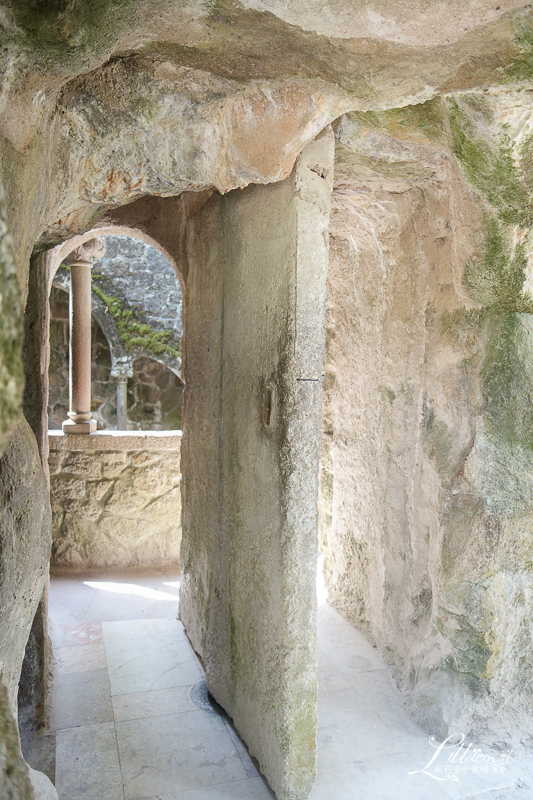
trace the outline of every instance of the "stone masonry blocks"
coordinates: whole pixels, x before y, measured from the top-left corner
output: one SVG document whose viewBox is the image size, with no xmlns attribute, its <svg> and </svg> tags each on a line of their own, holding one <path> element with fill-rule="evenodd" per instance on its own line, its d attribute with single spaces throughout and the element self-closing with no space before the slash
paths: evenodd
<svg viewBox="0 0 533 800">
<path fill-rule="evenodd" d="M 87 436 L 50 435 L 51 482 L 53 539 L 52 563 L 55 568 L 88 569 L 95 567 L 153 567 L 179 563 L 181 535 L 180 458 L 181 435 L 131 433 L 114 435 L 100 433 Z"/>
</svg>

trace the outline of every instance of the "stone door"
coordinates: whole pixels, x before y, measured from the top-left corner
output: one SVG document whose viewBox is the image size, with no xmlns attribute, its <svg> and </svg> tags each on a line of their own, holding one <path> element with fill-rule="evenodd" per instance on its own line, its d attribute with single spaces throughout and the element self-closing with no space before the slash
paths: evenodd
<svg viewBox="0 0 533 800">
<path fill-rule="evenodd" d="M 183 532 L 181 616 L 191 642 L 204 662 L 209 689 L 231 718 L 280 800 L 305 798 L 313 784 L 316 756 L 316 627 L 317 493 L 329 214 L 332 183 L 333 137 L 330 129 L 305 148 L 289 178 L 281 182 L 215 196 L 189 221 L 184 353 L 185 394 L 182 469 Z"/>
</svg>

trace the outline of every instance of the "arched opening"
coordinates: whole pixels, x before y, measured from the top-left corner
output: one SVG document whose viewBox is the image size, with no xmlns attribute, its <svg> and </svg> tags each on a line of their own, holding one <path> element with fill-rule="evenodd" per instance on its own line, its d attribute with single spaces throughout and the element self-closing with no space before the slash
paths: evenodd
<svg viewBox="0 0 533 800">
<path fill-rule="evenodd" d="M 48 430 L 61 430 L 62 423 L 67 417 L 69 405 L 69 300 L 66 290 L 53 285 L 50 297 L 50 361 L 48 373 L 49 390 L 48 403 Z M 111 352 L 107 338 L 97 320 L 93 314 L 91 328 L 91 383 L 92 411 L 99 429 L 116 428 L 116 387 L 111 377 L 112 361 Z"/>
<path fill-rule="evenodd" d="M 531 243 L 531 23 L 523 0 L 481 10 L 482 2 L 465 3 L 440 26 L 438 3 L 428 15 L 406 2 L 395 16 L 391 3 L 381 2 L 384 17 L 356 2 L 334 17 L 301 5 L 302 14 L 281 4 L 188 4 L 161 18 L 147 2 L 104 4 L 95 19 L 77 2 L 57 2 L 33 15 L 37 3 L 9 2 L 2 16 L 7 71 L 1 106 L 6 219 L 0 226 L 7 278 L 0 277 L 2 301 L 2 419 L 3 440 L 16 431 L 0 472 L 6 524 L 0 547 L 8 578 L 2 583 L 2 675 L 11 708 L 28 627 L 46 587 L 47 547 L 46 431 L 39 402 L 46 377 L 38 357 L 26 359 L 25 423 L 17 418 L 22 379 L 15 345 L 20 338 L 17 281 L 23 297 L 30 282 L 25 356 L 46 338 L 35 288 L 45 249 L 92 226 L 96 219 L 141 229 L 165 246 L 195 286 L 187 321 L 194 346 L 187 352 L 185 416 L 194 423 L 185 446 L 186 584 L 184 610 L 188 632 L 205 659 L 212 688 L 238 719 L 280 793 L 303 795 L 302 770 L 313 773 L 311 692 L 310 644 L 305 635 L 313 611 L 307 583 L 314 552 L 302 528 L 311 528 L 311 487 L 313 424 L 307 397 L 320 377 L 308 360 L 295 369 L 300 343 L 313 341 L 307 321 L 318 324 L 307 279 L 320 291 L 321 280 L 304 254 L 322 252 L 313 231 L 329 232 L 313 211 L 328 194 L 327 165 L 314 155 L 279 219 L 270 212 L 274 181 L 285 180 L 305 143 L 336 116 L 339 223 L 334 246 L 345 255 L 335 267 L 337 389 L 332 415 L 330 487 L 323 493 L 330 587 L 345 615 L 370 632 L 395 668 L 410 702 L 436 735 L 455 723 L 497 730 L 500 721 L 521 734 L 531 733 L 531 457 L 530 382 L 521 379 L 520 350 L 530 350 L 525 329 L 509 335 L 504 356 L 497 337 L 487 336 L 488 315 L 530 314 L 532 299 L 524 297 L 521 275 Z M 108 454 L 97 462 L 93 454 L 78 460 L 97 466 L 96 483 L 116 459 Z M 88 499 L 71 461 L 71 483 Z M 192 269 L 181 259 L 195 241 Z M 23 773 L 14 730 L 14 763 Z M 196 206 L 185 222 L 176 210 Z M 244 198 L 256 217 L 252 223 L 240 201 Z M 128 488 L 125 474 L 109 489 Z M 13 729 L 0 685 L 0 705 Z M 106 492 L 90 511 L 100 515 Z M 8 228 L 13 236 L 16 258 L 10 256 Z M 288 235 L 297 208 L 296 237 Z M 195 199 L 171 196 L 198 190 Z M 498 418 L 508 426 L 494 437 Z M 198 212 L 204 226 L 188 223 Z"/>
<path fill-rule="evenodd" d="M 205 665 L 209 689 L 229 714 L 272 783 L 283 794 L 296 779 L 299 795 L 309 789 L 315 756 L 314 729 L 316 722 L 316 481 L 321 413 L 322 327 L 327 259 L 327 226 L 330 185 L 331 134 L 327 131 L 301 158 L 291 177 L 280 183 L 207 198 L 186 220 L 185 357 L 184 435 L 182 466 L 183 527 L 188 537 L 180 555 L 185 576 L 180 612 L 189 640 Z M 72 507 L 60 509 L 64 537 L 53 555 L 79 567 L 98 528 L 109 542 L 109 521 L 115 499 L 131 491 L 131 461 L 117 468 L 116 455 L 102 457 L 97 474 L 80 477 L 79 466 L 94 468 L 93 442 L 103 440 L 100 432 L 84 436 L 74 459 L 60 447 L 52 449 L 50 465 L 57 475 L 68 466 L 66 478 L 81 493 Z M 131 513 L 123 530 L 139 533 L 141 540 L 155 515 L 155 501 L 142 496 L 140 512 Z M 47 258 L 52 271 L 67 251 L 63 244 Z M 88 495 L 88 484 L 101 484 L 102 494 L 93 501 Z M 288 745 L 296 766 L 288 769 L 284 749 Z M 301 735 L 287 738 L 282 731 L 299 730 Z M 244 684 L 238 676 L 243 669 L 249 677 Z M 81 526 L 82 508 L 89 512 Z M 263 718 L 268 695 L 268 719 Z"/>
<path fill-rule="evenodd" d="M 149 243 L 125 235 L 104 235 L 102 239 L 104 250 L 103 256 L 95 260 L 92 268 L 91 387 L 91 410 L 99 430 L 113 429 L 136 430 L 181 430 L 181 397 L 183 385 L 181 379 L 182 297 L 180 284 L 168 259 Z M 69 291 L 71 277 L 67 267 L 59 267 L 55 274 L 50 299 L 49 428 L 60 429 L 68 410 L 69 336 L 69 302 L 64 293 Z M 117 418 L 117 408 L 123 401 L 123 418 Z"/>
<path fill-rule="evenodd" d="M 133 431 L 168 431 L 178 435 L 154 440 L 148 449 L 144 438 L 140 451 L 109 448 L 97 454 L 76 452 L 59 454 L 52 448 L 52 462 L 66 461 L 63 473 L 52 465 L 52 565 L 55 570 L 129 568 L 160 569 L 163 563 L 173 581 L 179 568 L 180 524 L 179 451 L 182 383 L 180 379 L 181 291 L 176 271 L 158 244 L 156 249 L 150 236 L 127 227 L 108 227 L 111 250 L 134 261 L 143 261 L 145 285 L 153 287 L 151 276 L 165 294 L 166 319 L 155 321 L 141 312 L 133 322 L 121 303 L 118 316 L 126 319 L 125 342 L 109 307 L 120 293 L 111 285 L 113 268 L 106 270 L 105 258 L 97 265 L 100 279 L 93 294 L 92 339 L 92 410 L 102 432 L 116 428 L 117 387 L 113 375 L 114 368 L 131 365 L 130 392 L 134 414 L 128 428 Z M 67 244 L 46 255 L 35 273 L 39 284 L 31 289 L 42 293 L 39 313 L 43 315 L 41 347 L 50 334 L 50 363 L 29 373 L 48 396 L 48 414 L 43 416 L 42 427 L 59 430 L 68 410 L 69 330 L 68 271 L 59 267 L 73 244 Z M 54 779 L 56 735 L 41 728 L 51 696 L 45 698 L 50 655 L 46 645 L 47 607 L 45 600 L 39 607 L 27 645 L 19 690 L 19 720 L 23 750 L 28 761 Z M 114 463 L 114 471 L 104 490 L 99 492 L 94 480 L 100 460 Z M 148 412 L 140 390 L 151 372 L 158 394 Z M 149 494 L 143 461 L 149 461 L 157 476 Z M 129 279 L 127 287 L 145 299 L 149 293 Z M 30 380 L 27 388 L 28 408 L 38 399 Z M 145 259 L 159 259 L 153 274 Z M 84 482 L 84 491 L 74 490 L 72 481 Z M 141 235 L 141 240 L 131 238 L 130 233 Z M 90 233 L 80 239 L 84 241 L 95 236 Z M 166 330 L 165 323 L 172 321 L 171 331 Z M 161 313 L 162 305 L 156 303 L 154 309 Z M 130 541 L 123 539 L 126 530 Z M 50 290 L 50 307 L 46 296 Z"/>
</svg>

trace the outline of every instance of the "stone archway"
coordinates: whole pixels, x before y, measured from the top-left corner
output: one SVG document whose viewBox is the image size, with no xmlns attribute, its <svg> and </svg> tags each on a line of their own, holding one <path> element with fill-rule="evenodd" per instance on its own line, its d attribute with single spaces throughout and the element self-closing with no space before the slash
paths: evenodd
<svg viewBox="0 0 533 800">
<path fill-rule="evenodd" d="M 97 420 L 100 429 L 117 426 L 118 430 L 134 429 L 161 430 L 181 428 L 181 416 L 180 407 L 182 310 L 181 289 L 175 268 L 161 251 L 149 243 L 129 235 L 111 236 L 105 229 L 101 238 L 105 252 L 101 259 L 96 259 L 91 270 L 92 277 L 91 312 L 98 325 L 92 334 L 103 332 L 110 355 L 110 371 L 104 372 L 104 385 L 101 377 L 92 377 L 101 384 L 102 401 L 109 412 Z M 52 286 L 70 292 L 71 276 L 68 270 L 60 268 L 55 271 Z M 147 370 L 163 371 L 169 380 L 160 375 L 155 383 L 135 362 L 150 359 L 160 365 Z M 135 419 L 127 417 L 128 392 Z M 58 352 L 56 347 L 55 357 L 64 360 L 64 348 Z M 110 392 L 107 386 L 110 378 L 116 385 Z M 94 393 L 90 404 L 94 412 L 95 397 Z M 140 387 L 137 377 L 143 371 Z M 68 307 L 65 315 L 63 321 L 68 320 Z M 93 358 L 93 374 L 97 368 Z M 144 405 L 148 415 L 143 417 Z M 128 390 L 128 378 L 132 383 Z M 159 399 L 162 391 L 165 397 Z M 150 391 L 147 384 L 152 384 Z"/>
<path fill-rule="evenodd" d="M 182 449 L 182 588 L 181 617 L 192 645 L 204 662 L 208 687 L 228 713 L 280 800 L 307 797 L 316 770 L 316 632 L 317 486 L 321 415 L 321 379 L 324 344 L 325 285 L 328 261 L 328 219 L 332 183 L 333 134 L 329 129 L 304 149 L 289 179 L 224 195 L 208 192 L 186 207 L 172 199 L 148 198 L 112 212 L 98 227 L 55 248 L 36 262 L 47 290 L 55 268 L 72 247 L 109 230 L 148 238 L 180 265 L 185 306 L 184 321 L 184 437 Z M 168 229 L 182 231 L 167 248 L 164 234 Z"/>
</svg>

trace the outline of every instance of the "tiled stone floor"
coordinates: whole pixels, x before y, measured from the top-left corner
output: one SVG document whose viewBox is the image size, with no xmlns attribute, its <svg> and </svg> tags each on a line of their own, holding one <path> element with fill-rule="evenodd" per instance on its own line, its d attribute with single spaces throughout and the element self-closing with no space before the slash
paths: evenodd
<svg viewBox="0 0 533 800">
<path fill-rule="evenodd" d="M 191 701 L 191 690 L 202 681 L 202 672 L 177 618 L 179 579 L 175 576 L 129 574 L 85 579 L 55 578 L 51 585 L 49 610 L 55 662 L 51 726 L 56 732 L 56 786 L 61 800 L 269 800 L 273 796 L 227 719 L 208 708 L 200 708 Z M 318 776 L 309 800 L 457 800 L 491 792 L 483 797 L 514 797 L 515 774 L 508 765 L 499 772 L 452 765 L 438 758 L 427 771 L 435 776 L 421 773 L 435 753 L 426 734 L 409 719 L 383 662 L 367 641 L 327 604 L 319 604 L 319 741 Z"/>
</svg>

